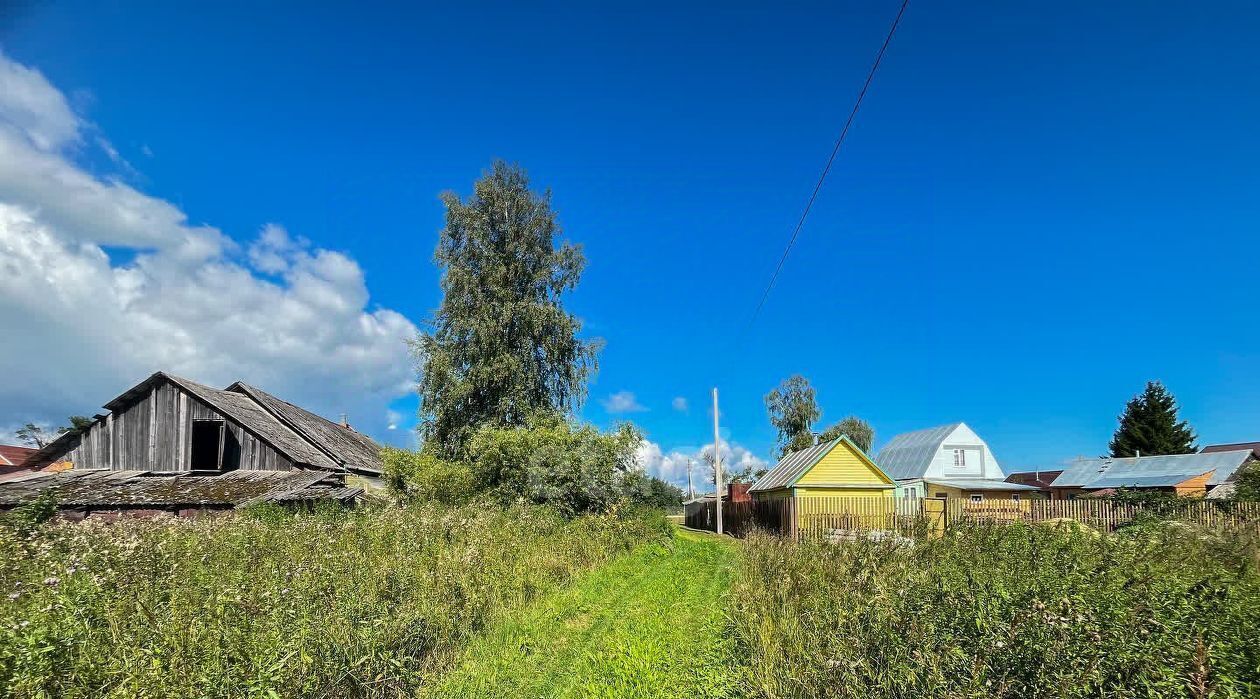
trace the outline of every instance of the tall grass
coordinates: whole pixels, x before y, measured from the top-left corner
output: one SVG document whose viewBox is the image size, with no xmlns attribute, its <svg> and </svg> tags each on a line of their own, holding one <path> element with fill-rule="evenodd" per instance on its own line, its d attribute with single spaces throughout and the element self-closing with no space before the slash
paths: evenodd
<svg viewBox="0 0 1260 699">
<path fill-rule="evenodd" d="M 1045 525 L 979 525 L 954 529 L 943 539 L 910 545 L 896 542 L 794 543 L 764 536 L 750 537 L 732 593 L 731 628 L 749 660 L 753 691 L 767 697 L 1239 697 L 1260 695 L 1260 578 L 1255 538 L 1206 532 L 1183 525 L 1152 524 L 1109 535 Z"/>
<path fill-rule="evenodd" d="M 450 508 L 423 505 L 344 515 L 261 516 L 110 524 L 48 525 L 34 530 L 0 529 L 0 695 L 18 697 L 134 696 L 140 697 L 337 696 L 391 696 L 415 693 L 450 654 L 504 609 L 520 605 L 587 568 L 637 544 L 668 535 L 659 518 L 610 514 L 567 520 L 544 508 L 519 506 L 506 509 Z"/>
</svg>

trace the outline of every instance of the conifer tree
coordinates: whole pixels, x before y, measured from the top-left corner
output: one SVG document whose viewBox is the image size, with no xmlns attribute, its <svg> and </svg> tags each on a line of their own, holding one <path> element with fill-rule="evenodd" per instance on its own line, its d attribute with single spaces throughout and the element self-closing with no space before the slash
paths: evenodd
<svg viewBox="0 0 1260 699">
<path fill-rule="evenodd" d="M 1110 454 L 1114 457 L 1146 456 L 1193 453 L 1197 451 L 1196 435 L 1186 421 L 1178 419 L 1178 407 L 1175 399 L 1159 381 L 1152 381 L 1147 383 L 1144 393 L 1132 398 L 1127 404 L 1124 412 L 1119 418 L 1119 425 L 1110 443 Z"/>
</svg>

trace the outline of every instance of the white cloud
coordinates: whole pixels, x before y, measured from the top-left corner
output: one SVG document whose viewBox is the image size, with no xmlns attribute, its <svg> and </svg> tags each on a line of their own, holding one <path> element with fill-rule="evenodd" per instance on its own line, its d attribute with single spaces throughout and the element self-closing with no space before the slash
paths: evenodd
<svg viewBox="0 0 1260 699">
<path fill-rule="evenodd" d="M 64 94 L 51 85 L 38 70 L 21 65 L 0 54 L 0 114 L 7 128 L 21 136 L 37 149 L 47 151 L 57 149 L 79 140 L 81 121 L 73 112 Z"/>
<path fill-rule="evenodd" d="M 379 436 L 389 425 L 388 403 L 411 389 L 411 366 L 404 340 L 416 333 L 413 324 L 392 309 L 371 308 L 364 275 L 356 262 L 342 253 L 321 249 L 273 224 L 265 225 L 246 253 L 214 227 L 190 224 L 181 209 L 115 180 L 100 180 L 75 163 L 72 152 L 84 143 L 80 134 L 91 126 L 72 112 L 64 96 L 37 71 L 14 63 L 0 52 L 0 372 L 0 427 L 40 420 L 61 424 L 70 413 L 91 413 L 126 388 L 159 368 L 216 386 L 242 379 L 326 416 L 348 412 L 355 427 Z M 105 247 L 131 258 L 120 262 L 106 254 Z"/>
<path fill-rule="evenodd" d="M 608 413 L 614 414 L 646 411 L 647 408 L 638 403 L 637 399 L 634 393 L 630 391 L 623 390 L 612 394 L 600 401 Z"/>
<path fill-rule="evenodd" d="M 679 395 L 672 400 L 672 406 L 674 410 L 681 412 L 688 412 L 688 402 L 686 398 Z"/>
<path fill-rule="evenodd" d="M 645 439 L 636 450 L 636 465 L 646 473 L 676 485 L 686 490 L 688 464 L 690 460 L 692 481 L 696 493 L 710 492 L 714 490 L 712 462 L 713 445 L 709 444 L 699 448 L 678 448 L 666 452 L 657 444 Z M 768 468 L 769 464 L 744 447 L 724 440 L 720 442 L 719 452 L 725 476 L 750 470 L 755 471 Z"/>
</svg>

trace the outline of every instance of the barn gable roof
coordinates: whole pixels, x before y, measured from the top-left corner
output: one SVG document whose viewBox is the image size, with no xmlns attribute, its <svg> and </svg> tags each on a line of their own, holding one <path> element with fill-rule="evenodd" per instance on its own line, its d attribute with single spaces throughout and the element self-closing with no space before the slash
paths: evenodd
<svg viewBox="0 0 1260 699">
<path fill-rule="evenodd" d="M 365 436 L 354 433 L 355 437 L 338 441 L 327 434 L 330 428 L 348 430 L 262 391 L 238 382 L 227 390 L 216 389 L 187 379 L 162 372 L 157 372 L 104 405 L 110 411 L 118 411 L 141 399 L 157 384 L 169 382 L 197 400 L 233 421 L 295 463 L 323 470 L 339 470 L 343 468 L 379 475 L 380 467 L 376 444 Z M 53 461 L 70 447 L 80 432 L 71 430 L 31 456 L 31 465 L 42 465 Z"/>
<path fill-rule="evenodd" d="M 349 427 L 337 424 L 295 405 L 242 382 L 236 382 L 226 391 L 238 392 L 251 398 L 276 418 L 339 463 L 353 470 L 380 473 L 379 447 L 374 441 Z"/>
</svg>

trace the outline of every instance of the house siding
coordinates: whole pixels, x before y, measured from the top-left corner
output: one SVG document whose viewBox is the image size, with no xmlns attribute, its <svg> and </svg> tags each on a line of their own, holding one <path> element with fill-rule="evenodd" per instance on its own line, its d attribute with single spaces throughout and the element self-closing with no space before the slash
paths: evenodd
<svg viewBox="0 0 1260 699">
<path fill-rule="evenodd" d="M 823 457 L 796 481 L 797 488 L 815 485 L 887 485 L 891 483 L 843 441 Z M 835 494 L 851 495 L 854 491 L 846 489 Z"/>
<path fill-rule="evenodd" d="M 799 487 L 795 489 L 795 496 L 801 498 L 892 498 L 895 492 L 894 488 L 872 488 L 866 489 L 854 488 Z"/>
</svg>

